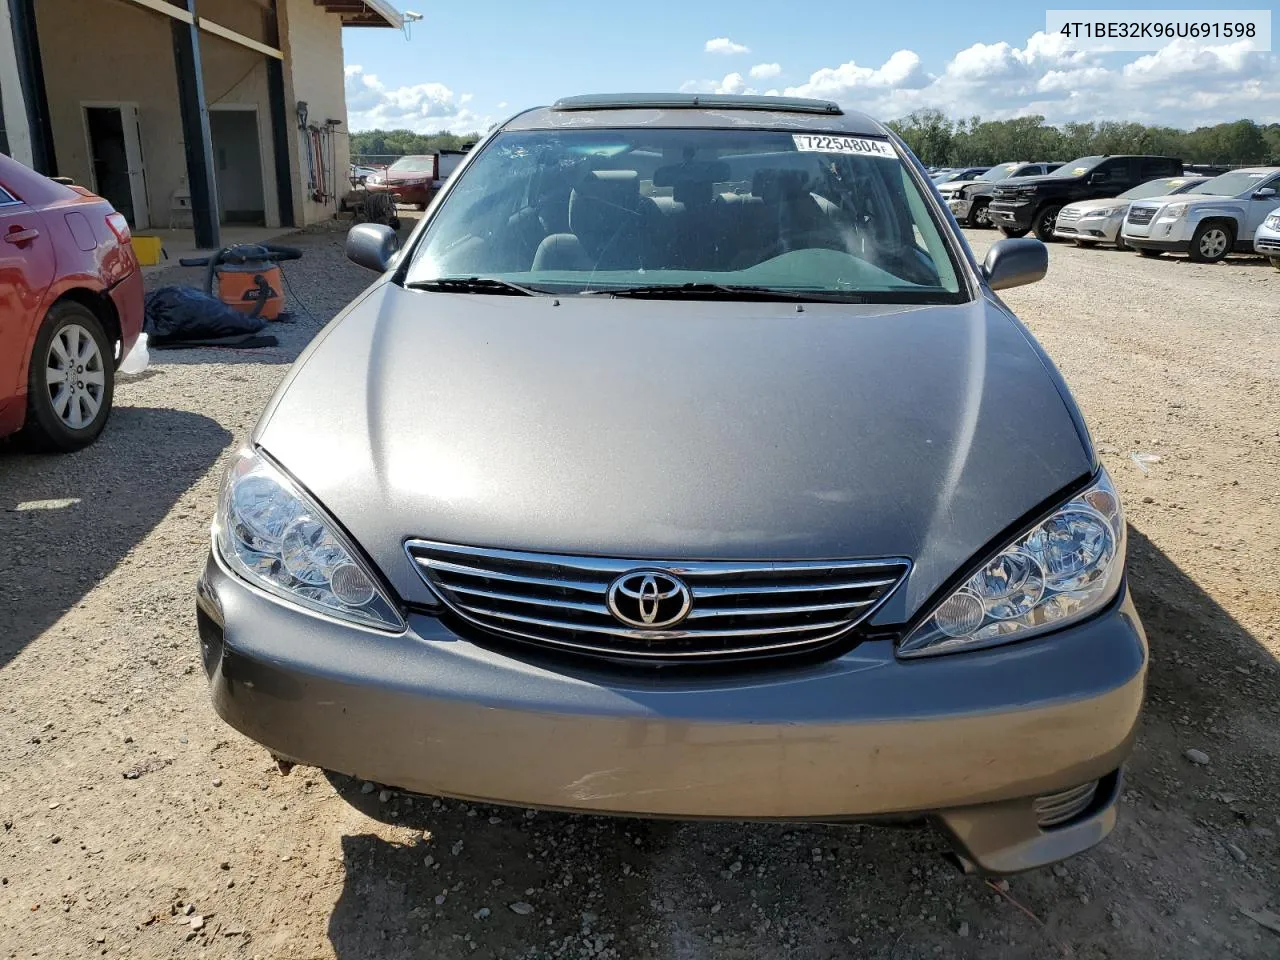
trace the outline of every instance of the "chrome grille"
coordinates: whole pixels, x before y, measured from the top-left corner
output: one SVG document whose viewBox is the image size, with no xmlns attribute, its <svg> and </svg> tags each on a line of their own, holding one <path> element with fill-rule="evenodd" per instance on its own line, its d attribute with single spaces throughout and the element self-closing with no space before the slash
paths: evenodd
<svg viewBox="0 0 1280 960">
<path fill-rule="evenodd" d="M 1032 803 L 1040 828 L 1049 828 L 1062 825 L 1073 819 L 1091 805 L 1099 785 L 1097 781 L 1091 782 L 1053 794 L 1037 797 Z"/>
<path fill-rule="evenodd" d="M 1255 239 L 1255 248 L 1259 251 L 1269 251 L 1280 252 L 1280 240 L 1264 237 Z"/>
<path fill-rule="evenodd" d="M 1083 214 L 1082 210 L 1078 208 L 1066 207 L 1061 210 L 1057 216 L 1057 223 L 1072 222 L 1079 220 Z"/>
<path fill-rule="evenodd" d="M 411 539 L 405 546 L 420 575 L 451 611 L 473 626 L 495 635 L 548 646 L 618 658 L 695 660 L 797 651 L 822 645 L 849 632 L 868 617 L 905 577 L 910 565 L 906 559 L 757 562 L 719 561 L 661 561 L 575 556 L 468 547 Z M 679 578 L 689 589 L 692 604 L 685 619 L 668 630 L 632 626 L 614 617 L 606 604 L 609 587 L 616 579 L 635 571 L 659 571 Z"/>
<path fill-rule="evenodd" d="M 1141 225 L 1149 224 L 1152 220 L 1155 214 L 1155 208 L 1151 207 L 1143 207 L 1134 205 L 1130 207 L 1127 215 L 1127 219 L 1130 224 Z"/>
</svg>

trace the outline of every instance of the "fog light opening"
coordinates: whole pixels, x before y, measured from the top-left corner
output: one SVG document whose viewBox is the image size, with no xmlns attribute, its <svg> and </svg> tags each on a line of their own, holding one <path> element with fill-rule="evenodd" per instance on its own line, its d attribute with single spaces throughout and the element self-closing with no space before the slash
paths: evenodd
<svg viewBox="0 0 1280 960">
<path fill-rule="evenodd" d="M 1041 796 L 1032 801 L 1037 820 L 1040 829 L 1049 829 L 1065 826 L 1091 807 L 1098 790 L 1098 781 L 1091 782 L 1051 794 Z"/>
</svg>

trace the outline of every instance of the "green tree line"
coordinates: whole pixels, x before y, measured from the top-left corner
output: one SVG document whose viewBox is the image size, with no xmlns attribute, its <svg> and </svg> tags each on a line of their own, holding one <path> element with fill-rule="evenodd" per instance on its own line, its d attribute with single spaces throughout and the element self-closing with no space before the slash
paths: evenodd
<svg viewBox="0 0 1280 960">
<path fill-rule="evenodd" d="M 468 144 L 473 144 L 480 139 L 481 133 L 455 134 L 445 131 L 429 134 L 418 134 L 406 129 L 400 129 L 387 131 L 376 129 L 350 134 L 350 151 L 353 156 L 398 156 L 433 153 L 442 150 L 457 150 Z"/>
<path fill-rule="evenodd" d="M 1261 125 L 1245 119 L 1187 130 L 1129 122 L 1071 122 L 1058 127 L 1046 124 L 1043 115 L 995 121 L 973 117 L 954 121 L 937 110 L 921 110 L 889 124 L 927 166 L 969 166 L 1016 160 L 1055 160 L 1066 162 L 1081 156 L 1108 154 L 1152 154 L 1178 157 L 1187 163 L 1222 164 L 1280 164 L 1280 123 Z"/>
</svg>

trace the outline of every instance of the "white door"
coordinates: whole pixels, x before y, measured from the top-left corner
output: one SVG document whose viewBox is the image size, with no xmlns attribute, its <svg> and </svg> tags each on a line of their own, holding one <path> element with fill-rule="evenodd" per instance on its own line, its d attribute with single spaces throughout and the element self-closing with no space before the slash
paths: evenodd
<svg viewBox="0 0 1280 960">
<path fill-rule="evenodd" d="M 142 151 L 140 123 L 137 106 L 130 104 L 125 104 L 120 107 L 129 179 L 135 219 L 135 229 L 143 229 L 150 226 L 145 167 Z"/>
</svg>

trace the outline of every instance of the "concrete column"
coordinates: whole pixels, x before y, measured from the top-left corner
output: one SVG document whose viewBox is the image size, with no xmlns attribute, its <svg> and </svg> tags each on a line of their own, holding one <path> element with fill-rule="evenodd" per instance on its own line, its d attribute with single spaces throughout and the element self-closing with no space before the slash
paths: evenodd
<svg viewBox="0 0 1280 960">
<path fill-rule="evenodd" d="M 2 105 L 10 156 L 48 176 L 56 173 L 49 128 L 38 42 L 35 32 L 35 11 L 31 0 L 0 0 L 0 101 Z"/>
</svg>

